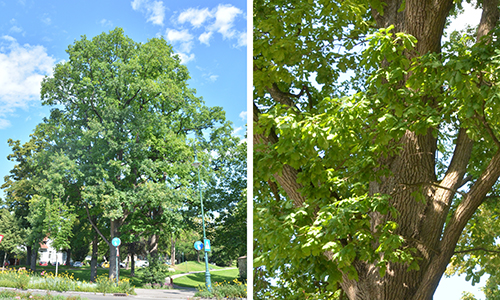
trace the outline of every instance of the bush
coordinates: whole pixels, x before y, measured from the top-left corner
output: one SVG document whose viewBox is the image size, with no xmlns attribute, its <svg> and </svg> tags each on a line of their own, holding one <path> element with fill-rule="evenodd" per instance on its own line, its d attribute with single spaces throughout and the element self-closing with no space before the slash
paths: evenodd
<svg viewBox="0 0 500 300">
<path fill-rule="evenodd" d="M 173 287 L 173 285 L 169 283 L 165 283 L 161 284 L 156 283 L 150 284 L 152 283 L 148 283 L 143 286 L 143 287 L 147 289 L 172 289 Z"/>
<path fill-rule="evenodd" d="M 26 289 L 27 289 L 30 282 L 30 278 L 29 274 L 25 271 L 20 271 L 15 275 L 14 286 L 16 288 L 25 290 Z"/>
<path fill-rule="evenodd" d="M 199 291 L 194 296 L 205 298 L 212 298 L 214 297 L 219 300 L 225 298 L 247 298 L 247 284 L 238 280 L 239 279 L 235 279 L 231 282 L 227 282 L 225 281 L 220 283 L 216 282 L 212 285 L 212 290 L 210 293 L 205 286 L 199 286 L 198 289 Z"/>
<path fill-rule="evenodd" d="M 168 272 L 168 267 L 162 263 L 158 257 L 152 257 L 148 255 L 149 266 L 145 268 L 141 276 L 143 282 L 151 284 L 159 284 L 164 285 L 166 276 Z"/>
</svg>

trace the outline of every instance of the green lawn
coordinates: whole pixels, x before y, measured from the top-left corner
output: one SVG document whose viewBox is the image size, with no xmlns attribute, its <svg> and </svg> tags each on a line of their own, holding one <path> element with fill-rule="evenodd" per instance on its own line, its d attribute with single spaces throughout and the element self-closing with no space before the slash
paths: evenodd
<svg viewBox="0 0 500 300">
<path fill-rule="evenodd" d="M 175 274 L 186 273 L 194 271 L 203 271 L 206 269 L 204 261 L 199 263 L 196 261 L 189 261 L 178 264 L 176 264 L 174 268 L 177 271 L 174 273 L 169 273 L 171 274 Z M 209 265 L 209 269 L 212 270 L 222 269 L 225 267 L 221 267 L 213 265 Z"/>
<path fill-rule="evenodd" d="M 204 272 L 198 273 L 191 274 L 174 279 L 174 284 L 181 286 L 190 287 L 196 288 L 201 285 L 204 286 L 205 284 L 205 273 Z M 228 270 L 218 270 L 210 271 L 211 279 L 211 283 L 214 284 L 217 282 L 230 282 L 239 277 L 239 273 L 238 269 L 230 269 Z"/>
</svg>

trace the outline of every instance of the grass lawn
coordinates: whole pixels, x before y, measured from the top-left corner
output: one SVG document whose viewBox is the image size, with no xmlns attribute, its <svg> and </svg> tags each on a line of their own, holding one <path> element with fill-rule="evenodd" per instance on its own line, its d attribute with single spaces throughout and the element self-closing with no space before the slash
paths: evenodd
<svg viewBox="0 0 500 300">
<path fill-rule="evenodd" d="M 205 284 L 205 273 L 204 272 L 198 273 L 191 274 L 174 279 L 174 284 L 181 286 L 190 287 L 196 288 L 201 285 L 204 286 Z M 228 270 L 215 270 L 210 272 L 211 278 L 211 283 L 215 285 L 215 282 L 230 282 L 239 277 L 239 273 L 238 269 L 230 269 Z"/>
<path fill-rule="evenodd" d="M 168 273 L 171 275 L 173 274 L 177 274 L 186 273 L 194 271 L 203 271 L 206 269 L 204 261 L 199 263 L 196 261 L 188 261 L 178 264 L 177 263 L 174 267 L 175 270 L 176 268 L 176 272 L 172 273 Z M 225 267 L 221 267 L 209 264 L 209 269 L 212 270 L 222 269 Z"/>
</svg>

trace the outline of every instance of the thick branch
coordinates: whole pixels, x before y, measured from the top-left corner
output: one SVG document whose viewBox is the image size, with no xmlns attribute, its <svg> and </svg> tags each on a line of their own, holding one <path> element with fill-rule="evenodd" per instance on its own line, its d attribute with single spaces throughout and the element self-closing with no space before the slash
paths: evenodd
<svg viewBox="0 0 500 300">
<path fill-rule="evenodd" d="M 89 211 L 88 205 L 89 204 L 85 203 L 85 206 L 88 218 L 89 221 L 92 226 L 105 242 L 110 246 L 111 246 L 111 243 L 107 240 L 94 223 L 91 218 Z"/>
<path fill-rule="evenodd" d="M 482 251 L 492 253 L 500 253 L 500 250 L 492 250 L 480 247 L 479 248 L 475 248 L 463 250 L 455 251 L 454 254 L 468 253 L 471 252 L 478 251 Z"/>
<path fill-rule="evenodd" d="M 298 171 L 290 166 L 285 164 L 284 163 L 281 173 L 272 174 L 276 181 L 285 192 L 287 195 L 293 202 L 296 207 L 302 206 L 306 199 L 300 194 L 299 190 L 303 187 L 301 184 L 297 183 L 297 179 Z M 278 142 L 278 138 L 272 129 L 269 135 L 259 134 L 254 134 L 253 138 L 256 151 L 258 151 L 258 145 L 265 145 L 274 144 Z M 253 119 L 254 123 L 258 123 L 260 112 L 254 102 L 253 107 Z"/>
</svg>

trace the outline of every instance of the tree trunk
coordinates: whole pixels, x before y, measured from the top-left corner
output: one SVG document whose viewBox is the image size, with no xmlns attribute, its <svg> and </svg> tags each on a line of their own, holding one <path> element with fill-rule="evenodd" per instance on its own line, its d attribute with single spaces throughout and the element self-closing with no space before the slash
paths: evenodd
<svg viewBox="0 0 500 300">
<path fill-rule="evenodd" d="M 32 247 L 30 246 L 25 247 L 27 248 L 26 264 L 28 266 L 32 265 L 31 264 L 31 255 Z"/>
<path fill-rule="evenodd" d="M 172 237 L 171 240 L 171 265 L 174 266 L 175 266 L 175 264 L 176 258 L 175 260 L 176 255 L 175 248 L 176 240 L 177 238 Z"/>
<path fill-rule="evenodd" d="M 153 234 L 147 241 L 147 245 L 148 253 L 152 258 L 156 258 L 156 257 L 158 253 L 158 236 L 155 234 Z"/>
<path fill-rule="evenodd" d="M 110 264 L 109 273 L 109 279 L 111 280 L 115 280 L 120 277 L 119 276 L 119 268 L 117 268 L 117 247 L 113 246 L 110 242 L 109 244 L 110 253 L 109 266 Z M 116 219 L 115 220 L 111 220 L 111 239 L 115 238 L 113 237 L 118 237 L 118 231 L 120 223 L 120 220 Z"/>
<path fill-rule="evenodd" d="M 130 265 L 131 271 L 130 276 L 133 277 L 135 276 L 135 242 L 131 243 L 130 244 L 129 249 L 131 258 L 130 261 Z"/>
<path fill-rule="evenodd" d="M 492 181 L 486 187 L 478 188 L 475 205 L 469 205 L 469 217 L 461 216 L 462 222 L 457 222 L 453 228 L 454 234 L 449 231 L 451 224 L 442 233 L 454 193 L 459 187 L 463 179 L 472 150 L 472 142 L 463 130 L 460 132 L 453 159 L 443 180 L 438 185 L 435 170 L 437 141 L 430 128 L 426 135 L 418 135 L 410 131 L 398 142 L 402 149 L 398 156 L 380 159 L 384 165 L 389 166 L 393 176 L 383 178 L 378 182 L 370 182 L 370 194 L 380 193 L 392 195 L 390 202 L 401 214 L 395 220 L 400 226 L 395 233 L 404 237 L 407 242 L 406 246 L 418 249 L 417 257 L 421 259 L 419 271 L 407 271 L 407 266 L 397 263 L 389 263 L 385 277 L 381 278 L 374 264 L 369 264 L 359 261 L 354 264 L 359 274 L 359 281 L 348 280 L 346 275 L 341 286 L 350 299 L 400 299 L 431 300 L 442 276 L 451 258 L 460 234 L 470 217 L 500 174 L 493 166 L 499 165 L 496 156 L 490 163 L 492 167 L 485 181 Z M 373 11 L 379 27 L 385 27 L 395 23 L 395 32 L 404 32 L 417 37 L 416 53 L 407 53 L 408 57 L 432 52 L 437 53 L 441 50 L 441 38 L 446 20 L 453 3 L 450 0 L 440 1 L 406 1 L 405 11 L 398 13 L 397 9 L 401 8 L 402 1 L 390 1 L 383 15 Z M 386 216 L 372 215 L 372 228 L 386 220 Z M 411 194 L 416 192 L 422 192 L 427 201 L 417 201 Z M 433 105 L 433 99 L 424 98 L 422 102 Z M 485 32 L 494 28 L 490 26 Z M 499 3 L 495 0 L 494 7 Z M 483 15 L 482 26 L 485 20 Z M 473 193 L 474 186 L 469 194 Z"/>
<path fill-rule="evenodd" d="M 92 241 L 92 247 L 91 264 L 90 262 L 91 267 L 90 280 L 91 282 L 95 282 L 97 275 L 97 265 L 98 245 L 98 235 L 95 231 L 94 236 L 94 237 Z"/>
<path fill-rule="evenodd" d="M 7 253 L 8 252 L 4 251 L 4 256 L 2 266 L 2 270 L 4 270 L 5 266 L 5 262 L 7 257 Z"/>
<path fill-rule="evenodd" d="M 30 268 L 34 273 L 36 270 L 36 263 L 38 251 L 38 248 L 34 246 L 30 249 L 32 249 L 31 254 Z"/>
<path fill-rule="evenodd" d="M 71 260 L 71 248 L 69 249 L 67 249 L 66 266 L 70 266 Z"/>
</svg>

